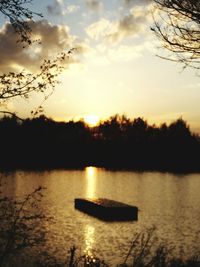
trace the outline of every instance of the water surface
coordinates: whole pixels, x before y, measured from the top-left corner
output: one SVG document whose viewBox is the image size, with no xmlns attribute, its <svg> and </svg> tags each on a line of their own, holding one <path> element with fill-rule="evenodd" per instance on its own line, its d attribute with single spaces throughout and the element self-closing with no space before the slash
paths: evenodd
<svg viewBox="0 0 200 267">
<path fill-rule="evenodd" d="M 200 237 L 200 174 L 174 175 L 174 174 L 154 172 L 147 172 L 141 173 L 137 172 L 119 171 L 114 172 L 92 167 L 89 167 L 84 170 L 73 171 L 61 170 L 38 172 L 28 172 L 20 171 L 9 173 L 6 178 L 7 183 L 4 186 L 4 192 L 11 196 L 22 196 L 32 191 L 39 186 L 43 186 L 47 188 L 40 207 L 44 213 L 51 217 L 50 222 L 45 222 L 40 226 L 47 231 L 47 250 L 61 258 L 66 258 L 67 252 L 72 245 L 76 245 L 79 249 L 80 253 L 86 252 L 89 254 L 94 254 L 112 264 L 122 262 L 129 248 L 131 242 L 135 233 L 155 224 L 158 237 L 160 242 L 165 241 L 172 245 L 176 246 L 176 253 L 180 255 L 187 255 L 199 251 Z M 139 206 L 139 219 L 135 222 L 104 222 L 74 209 L 74 199 L 79 197 L 95 197 L 108 198 L 134 205 Z"/>
</svg>

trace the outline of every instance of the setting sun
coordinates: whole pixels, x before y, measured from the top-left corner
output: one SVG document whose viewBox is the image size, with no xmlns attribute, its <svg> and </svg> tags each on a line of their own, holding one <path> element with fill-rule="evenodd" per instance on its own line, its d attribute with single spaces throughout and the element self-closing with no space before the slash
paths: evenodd
<svg viewBox="0 0 200 267">
<path fill-rule="evenodd" d="M 96 115 L 85 115 L 84 117 L 84 121 L 91 127 L 92 127 L 96 126 L 99 122 L 100 120 L 98 116 Z"/>
</svg>

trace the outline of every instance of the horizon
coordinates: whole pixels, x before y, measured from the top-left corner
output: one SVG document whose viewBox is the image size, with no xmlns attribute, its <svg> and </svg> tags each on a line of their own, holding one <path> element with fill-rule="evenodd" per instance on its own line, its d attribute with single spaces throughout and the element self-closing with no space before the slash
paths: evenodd
<svg viewBox="0 0 200 267">
<path fill-rule="evenodd" d="M 128 120 L 129 120 L 130 123 L 134 122 L 134 120 L 140 119 L 144 121 L 148 126 L 148 127 L 152 127 L 159 128 L 163 125 L 169 126 L 174 123 L 175 123 L 180 120 L 182 120 L 190 130 L 191 134 L 194 134 L 198 136 L 200 135 L 200 132 L 196 132 L 192 129 L 191 128 L 190 124 L 181 116 L 167 122 L 163 121 L 159 123 L 150 122 L 149 120 L 145 118 L 140 116 L 136 117 L 130 117 L 125 114 L 119 114 L 117 113 L 110 116 L 106 118 L 100 118 L 94 114 L 88 115 L 83 115 L 83 116 L 65 119 L 57 120 L 54 118 L 46 116 L 46 114 L 42 113 L 40 115 L 33 117 L 35 116 L 25 117 L 23 118 L 19 117 L 15 114 L 16 115 L 16 119 L 19 119 L 23 121 L 27 120 L 31 120 L 38 119 L 42 117 L 57 123 L 66 123 L 66 124 L 71 122 L 76 123 L 80 122 L 85 124 L 85 125 L 91 129 L 97 127 L 97 128 L 102 124 L 103 124 L 108 121 L 109 121 L 113 118 L 119 118 L 119 119 L 123 117 Z M 7 114 L 7 116 L 6 113 L 0 117 L 0 121 L 3 117 L 9 117 L 7 118 L 14 116 L 14 118 L 15 118 L 14 114 Z"/>
</svg>

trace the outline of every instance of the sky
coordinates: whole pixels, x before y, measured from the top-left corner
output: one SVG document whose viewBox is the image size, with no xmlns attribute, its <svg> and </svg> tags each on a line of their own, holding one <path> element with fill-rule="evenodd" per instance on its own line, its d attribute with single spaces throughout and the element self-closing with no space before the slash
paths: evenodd
<svg viewBox="0 0 200 267">
<path fill-rule="evenodd" d="M 51 96 L 43 104 L 45 115 L 59 121 L 67 121 L 71 119 L 85 118 L 90 115 L 94 115 L 101 119 L 105 119 L 116 114 L 125 114 L 130 118 L 142 117 L 152 124 L 169 123 L 181 117 L 186 120 L 194 132 L 200 133 L 200 80 L 192 69 L 183 70 L 180 64 L 161 59 L 158 55 L 167 56 L 168 52 L 161 48 L 161 44 L 150 29 L 153 24 L 152 17 L 152 10 L 153 6 L 151 0 L 47 0 L 35 0 L 28 6 L 32 10 L 44 14 L 42 19 L 35 17 L 35 23 L 31 23 L 33 34 L 41 39 L 41 44 L 37 44 L 24 48 L 20 44 L 16 44 L 17 37 L 4 17 L 0 15 L 0 72 L 17 71 L 24 69 L 31 72 L 37 72 L 41 63 L 44 59 L 53 58 L 59 53 L 74 48 L 78 48 L 65 64 L 65 69 L 59 78 L 60 82 Z M 44 96 L 37 94 L 31 96 L 29 100 L 16 99 L 7 103 L 3 108 L 16 113 L 22 117 L 30 117 L 30 112 L 39 106 Z"/>
</svg>

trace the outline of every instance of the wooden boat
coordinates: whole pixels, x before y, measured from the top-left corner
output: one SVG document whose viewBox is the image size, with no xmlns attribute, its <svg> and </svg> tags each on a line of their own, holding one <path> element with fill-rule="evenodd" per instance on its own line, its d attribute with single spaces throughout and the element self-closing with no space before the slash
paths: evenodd
<svg viewBox="0 0 200 267">
<path fill-rule="evenodd" d="M 110 221 L 120 221 L 137 220 L 138 218 L 138 208 L 135 206 L 127 205 L 127 204 L 108 199 L 102 198 L 91 198 L 93 199 L 87 198 L 76 198 L 75 201 L 75 208 L 81 211 L 98 218 L 103 220 Z"/>
</svg>

